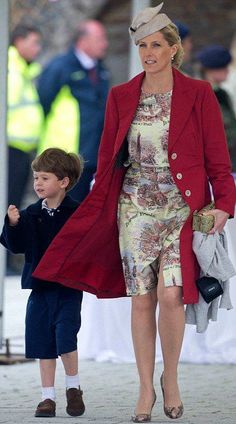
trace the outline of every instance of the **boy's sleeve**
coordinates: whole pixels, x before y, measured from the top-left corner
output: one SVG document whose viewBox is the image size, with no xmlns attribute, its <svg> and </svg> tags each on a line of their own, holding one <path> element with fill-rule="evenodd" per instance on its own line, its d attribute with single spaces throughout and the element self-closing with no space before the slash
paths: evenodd
<svg viewBox="0 0 236 424">
<path fill-rule="evenodd" d="M 19 223 L 15 226 L 10 226 L 9 223 L 9 219 L 7 214 L 5 217 L 4 224 L 0 238 L 0 243 L 11 252 L 16 254 L 19 253 L 25 253 L 27 241 L 27 230 L 26 219 L 25 215 L 22 211 L 20 214 L 20 218 Z"/>
</svg>

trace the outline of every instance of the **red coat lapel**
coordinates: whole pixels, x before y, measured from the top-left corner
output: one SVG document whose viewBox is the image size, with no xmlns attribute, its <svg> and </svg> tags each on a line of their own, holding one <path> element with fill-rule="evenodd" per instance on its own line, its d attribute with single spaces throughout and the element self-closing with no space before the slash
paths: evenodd
<svg viewBox="0 0 236 424">
<path fill-rule="evenodd" d="M 173 69 L 174 84 L 171 107 L 170 125 L 169 132 L 169 152 L 173 147 L 182 131 L 191 113 L 196 97 L 196 90 L 190 82 L 189 78 L 185 76 L 175 69 Z"/>
<path fill-rule="evenodd" d="M 196 91 L 191 83 L 189 83 L 189 78 L 185 76 L 175 69 L 173 67 L 174 85 L 171 108 L 171 112 L 169 136 L 169 149 L 171 149 L 177 140 L 183 129 L 188 119 L 194 104 L 196 96 Z M 117 105 L 119 109 L 119 119 L 120 117 L 119 129 L 114 152 L 114 157 L 119 150 L 126 136 L 129 129 L 137 108 L 140 96 L 142 82 L 145 74 L 143 71 L 129 82 L 114 89 L 114 91 L 117 97 Z"/>
<path fill-rule="evenodd" d="M 129 82 L 118 87 L 118 90 L 114 89 L 117 94 L 117 104 L 119 111 L 119 117 L 120 121 L 119 124 L 119 128 L 117 137 L 114 152 L 114 157 L 119 150 L 126 136 L 131 124 L 136 112 L 140 97 L 142 81 L 145 74 L 146 73 L 142 72 L 130 81 Z"/>
</svg>

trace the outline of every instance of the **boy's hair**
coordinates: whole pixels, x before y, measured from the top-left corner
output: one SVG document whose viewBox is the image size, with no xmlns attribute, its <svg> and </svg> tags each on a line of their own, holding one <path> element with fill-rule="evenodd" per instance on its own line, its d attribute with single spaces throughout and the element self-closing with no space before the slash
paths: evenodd
<svg viewBox="0 0 236 424">
<path fill-rule="evenodd" d="M 81 156 L 74 153 L 69 153 L 59 148 L 49 148 L 44 151 L 38 156 L 34 159 L 31 165 L 32 170 L 36 172 L 49 172 L 55 174 L 60 181 L 65 177 L 69 177 L 69 184 L 66 189 L 66 191 L 70 190 L 76 183 L 79 179 L 81 175 L 83 170 L 84 162 Z"/>
</svg>

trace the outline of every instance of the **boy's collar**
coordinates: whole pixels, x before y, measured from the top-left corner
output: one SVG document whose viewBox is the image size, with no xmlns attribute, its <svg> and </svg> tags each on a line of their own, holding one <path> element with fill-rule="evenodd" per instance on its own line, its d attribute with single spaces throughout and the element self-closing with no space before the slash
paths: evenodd
<svg viewBox="0 0 236 424">
<path fill-rule="evenodd" d="M 50 216 L 53 216 L 55 211 L 60 209 L 58 208 L 62 205 L 60 204 L 55 208 L 49 207 L 47 204 L 47 203 L 46 199 L 43 199 L 41 204 L 41 208 L 42 210 L 45 209 Z"/>
<path fill-rule="evenodd" d="M 60 203 L 60 207 L 67 208 L 71 209 L 70 208 L 74 209 L 79 206 L 79 203 L 73 199 L 70 195 L 66 195 L 61 204 Z M 39 199 L 36 203 L 32 204 L 27 207 L 27 211 L 31 214 L 33 215 L 37 215 L 40 214 L 42 207 L 42 199 Z"/>
</svg>

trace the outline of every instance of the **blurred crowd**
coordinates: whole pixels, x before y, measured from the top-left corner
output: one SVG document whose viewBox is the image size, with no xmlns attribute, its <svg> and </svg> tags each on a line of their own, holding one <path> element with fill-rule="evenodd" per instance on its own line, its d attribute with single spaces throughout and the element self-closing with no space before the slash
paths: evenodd
<svg viewBox="0 0 236 424">
<path fill-rule="evenodd" d="M 231 53 L 230 49 L 218 44 L 211 45 L 213 44 L 206 45 L 192 57 L 193 46 L 193 42 L 190 30 L 187 25 L 179 22 L 175 22 L 178 28 L 185 54 L 182 66 L 182 71 L 188 75 L 208 81 L 211 85 L 214 91 L 220 106 L 222 112 L 228 146 L 232 164 L 232 170 L 235 175 L 236 172 L 236 77 L 236 67 L 233 66 L 233 53 Z M 231 49 L 233 50 L 233 40 Z"/>
<path fill-rule="evenodd" d="M 15 204 L 19 209 L 23 206 L 27 183 L 31 174 L 30 163 L 34 157 L 48 147 L 60 147 L 71 152 L 80 153 L 86 162 L 82 178 L 72 190 L 71 194 L 77 201 L 82 202 L 89 192 L 96 169 L 99 143 L 102 132 L 106 101 L 110 83 L 110 74 L 104 63 L 108 47 L 108 40 L 105 28 L 100 21 L 86 20 L 81 23 L 72 35 L 70 47 L 65 53 L 53 57 L 43 69 L 36 61 L 41 49 L 42 32 L 37 26 L 21 23 L 16 26 L 11 34 L 9 51 L 7 136 L 9 149 L 8 204 Z M 234 174 L 236 172 L 236 68 L 233 64 L 233 53 L 230 46 L 207 45 L 193 55 L 193 40 L 190 28 L 184 22 L 176 22 L 185 53 L 181 71 L 189 76 L 207 80 L 212 86 L 221 107 Z M 8 257 L 8 267 L 11 271 L 11 258 Z"/>
</svg>

